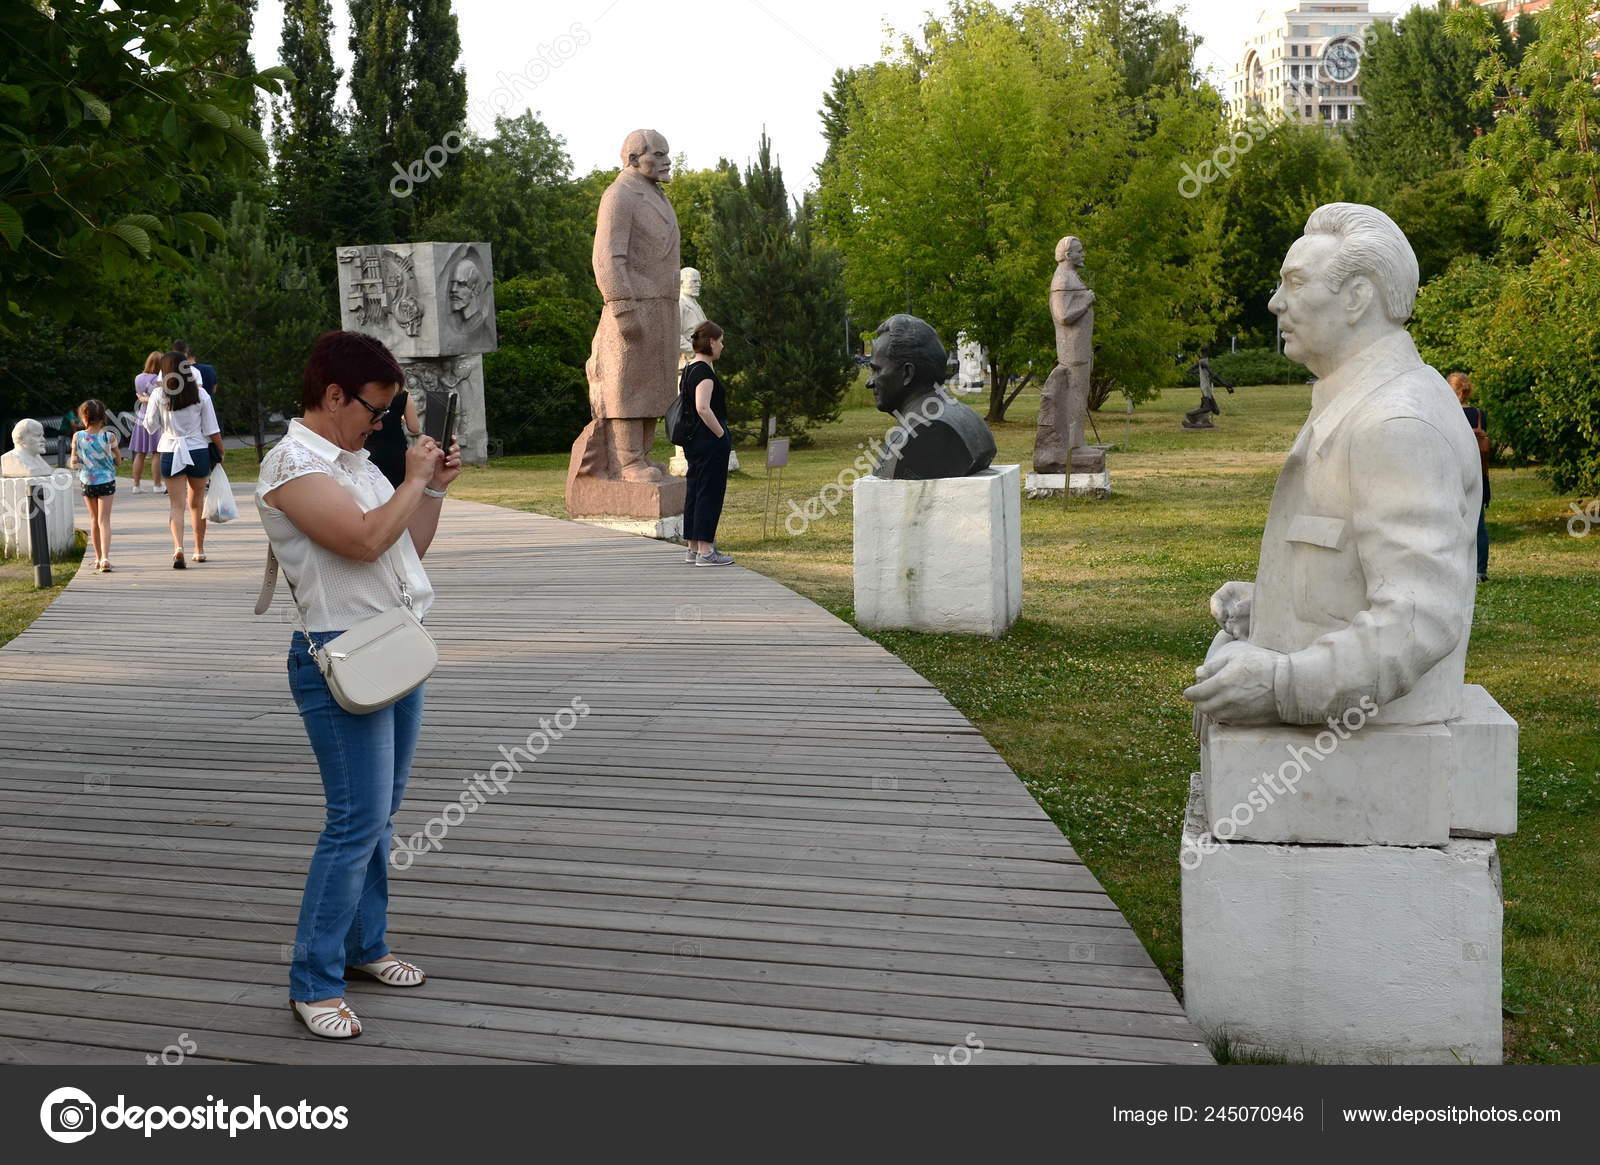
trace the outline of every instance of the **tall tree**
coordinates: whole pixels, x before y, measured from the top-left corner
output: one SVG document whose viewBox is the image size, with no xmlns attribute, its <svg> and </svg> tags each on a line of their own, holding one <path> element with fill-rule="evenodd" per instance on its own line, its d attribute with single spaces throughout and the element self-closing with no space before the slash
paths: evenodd
<svg viewBox="0 0 1600 1165">
<path fill-rule="evenodd" d="M 1448 0 L 1440 0 L 1438 7 L 1418 6 L 1389 25 L 1375 24 L 1360 68 L 1359 83 L 1363 100 L 1349 133 L 1361 169 L 1377 181 L 1380 194 L 1461 166 L 1475 136 L 1488 130 L 1493 122 L 1492 112 L 1471 102 L 1478 83 L 1474 75 L 1487 53 L 1482 45 L 1447 31 Z M 1489 14 L 1489 35 L 1501 51 L 1512 52 L 1515 46 L 1499 16 Z"/>
<path fill-rule="evenodd" d="M 1270 341 L 1276 332 L 1276 319 L 1266 307 L 1278 283 L 1282 260 L 1313 210 L 1332 201 L 1368 202 L 1369 183 L 1359 174 L 1345 140 L 1316 126 L 1289 122 L 1274 127 L 1269 136 L 1243 157 L 1222 188 L 1223 229 L 1222 264 L 1237 323 L 1253 338 Z"/>
<path fill-rule="evenodd" d="M 517 277 L 559 276 L 567 295 L 600 306 L 592 276 L 591 253 L 595 209 L 574 179 L 564 140 L 552 132 L 533 112 L 527 111 L 515 118 L 496 117 L 496 134 L 488 140 L 468 139 L 464 149 L 448 163 L 460 173 L 459 192 L 453 203 L 420 221 L 418 230 L 429 238 L 475 238 L 492 240 L 497 281 L 503 283 Z M 677 174 L 670 190 L 683 178 Z"/>
<path fill-rule="evenodd" d="M 779 433 L 804 441 L 811 426 L 836 420 L 843 394 L 854 378 L 855 367 L 844 341 L 846 302 L 839 257 L 816 239 L 810 227 L 810 207 L 793 208 L 768 140 L 763 133 L 754 162 L 741 174 L 733 172 L 716 196 L 715 227 L 710 239 L 704 298 L 707 314 L 727 331 L 725 360 L 736 414 L 760 418 L 760 440 L 766 441 L 769 418 L 776 418 Z"/>
<path fill-rule="evenodd" d="M 218 21 L 233 34 L 234 40 L 223 56 L 222 68 L 236 78 L 252 77 L 257 71 L 250 45 L 258 0 L 218 0 Z M 260 112 L 253 99 L 247 119 L 254 129 L 260 130 L 261 126 Z"/>
<path fill-rule="evenodd" d="M 187 332 L 205 337 L 206 351 L 216 353 L 227 389 L 216 397 L 221 421 L 229 428 L 252 433 L 259 455 L 264 449 L 266 420 L 272 412 L 291 412 L 297 400 L 298 372 L 317 334 L 325 329 L 331 305 L 326 287 L 319 284 L 304 245 L 269 227 L 265 208 L 241 196 L 235 200 L 226 228 L 226 242 L 201 261 L 185 287 L 183 326 Z"/>
<path fill-rule="evenodd" d="M 854 316 L 867 320 L 906 310 L 924 317 L 951 343 L 962 333 L 985 347 L 990 358 L 990 421 L 999 421 L 1022 388 L 1047 374 L 1054 361 L 1048 294 L 1056 240 L 1070 233 L 1085 242 L 1088 278 L 1098 294 L 1096 359 L 1098 391 L 1147 396 L 1177 374 L 1171 355 L 1209 337 L 1216 292 L 1214 210 L 1180 194 L 1181 163 L 1214 148 L 1223 126 L 1215 96 L 1168 86 L 1131 99 L 1115 55 L 1084 9 L 1027 2 L 1005 12 L 989 2 L 959 3 L 924 28 L 921 42 L 906 37 L 874 71 L 853 81 L 847 128 L 820 185 L 821 223 L 843 251 Z"/>
<path fill-rule="evenodd" d="M 273 105 L 279 206 L 284 224 L 295 234 L 310 241 L 329 242 L 328 201 L 344 196 L 335 183 L 340 129 L 336 103 L 341 71 L 334 65 L 331 48 L 332 13 L 330 0 L 285 0 L 279 59 L 294 75 L 282 100 Z"/>
<path fill-rule="evenodd" d="M 403 171 L 412 158 L 402 158 L 396 134 L 409 86 L 409 64 L 407 45 L 409 18 L 406 0 L 349 0 L 351 65 L 350 78 L 352 128 L 370 149 L 370 168 L 387 182 L 397 165 Z"/>
<path fill-rule="evenodd" d="M 461 49 L 457 19 L 450 0 L 407 0 L 409 31 L 406 47 L 406 87 L 395 129 L 395 140 L 403 166 L 411 159 L 419 159 L 464 128 L 467 103 L 465 71 L 458 65 Z M 461 168 L 446 166 L 419 186 L 400 214 L 413 225 L 437 207 L 450 205 L 461 185 Z"/>
</svg>

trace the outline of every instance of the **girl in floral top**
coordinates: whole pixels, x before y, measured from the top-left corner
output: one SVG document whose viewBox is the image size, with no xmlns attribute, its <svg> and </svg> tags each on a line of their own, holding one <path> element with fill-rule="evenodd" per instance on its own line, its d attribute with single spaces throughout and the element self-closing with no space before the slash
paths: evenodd
<svg viewBox="0 0 1600 1165">
<path fill-rule="evenodd" d="M 90 518 L 90 539 L 96 561 L 95 572 L 107 572 L 112 569 L 109 559 L 110 517 L 118 467 L 120 463 L 120 448 L 116 431 L 107 427 L 108 413 L 105 405 L 97 399 L 89 399 L 79 405 L 77 412 L 84 429 L 73 435 L 70 466 L 78 470 Z"/>
</svg>

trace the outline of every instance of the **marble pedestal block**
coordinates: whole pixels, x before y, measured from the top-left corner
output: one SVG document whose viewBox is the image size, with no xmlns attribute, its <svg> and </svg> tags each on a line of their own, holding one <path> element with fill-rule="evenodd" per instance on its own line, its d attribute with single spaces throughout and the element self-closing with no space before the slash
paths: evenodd
<svg viewBox="0 0 1600 1165">
<path fill-rule="evenodd" d="M 1022 596 L 1019 466 L 1006 464 L 966 477 L 923 480 L 890 480 L 866 475 L 853 486 L 854 532 L 854 599 L 857 622 L 868 629 L 906 629 L 1002 636 L 1020 615 Z"/>
<path fill-rule="evenodd" d="M 1203 722 L 1200 732 L 1202 808 L 1208 830 L 1215 833 L 1219 822 L 1230 821 L 1218 836 L 1244 842 L 1368 845 L 1444 846 L 1450 835 L 1451 790 L 1456 754 L 1445 725 L 1385 726 L 1372 722 L 1357 708 L 1354 716 L 1332 726 L 1232 726 Z"/>
<path fill-rule="evenodd" d="M 1453 836 L 1482 837 L 1508 836 L 1516 832 L 1518 725 L 1480 685 L 1465 686 L 1462 717 L 1441 725 L 1385 726 L 1356 707 L 1328 724 L 1315 726 L 1231 726 L 1203 721 L 1200 727 L 1202 811 L 1208 830 L 1221 829 L 1235 841 L 1275 843 L 1442 846 Z"/>
<path fill-rule="evenodd" d="M 74 475 L 62 469 L 49 477 L 0 477 L 0 557 L 32 558 L 29 494 L 32 485 L 44 486 L 49 555 L 53 560 L 64 556 L 73 545 L 75 526 L 75 497 L 82 493 Z"/>
<path fill-rule="evenodd" d="M 1059 497 L 1066 493 L 1075 496 L 1105 498 L 1112 493 L 1106 446 L 1081 446 L 1071 450 L 1070 473 L 1033 472 L 1026 475 L 1023 488 L 1030 499 Z"/>
<path fill-rule="evenodd" d="M 1500 1063 L 1501 1057 L 1501 933 L 1503 909 L 1496 843 L 1490 840 L 1456 839 L 1441 847 L 1282 845 L 1219 842 L 1206 829 L 1199 782 L 1195 777 L 1180 855 L 1185 1007 L 1190 1020 L 1210 1037 L 1226 1037 L 1236 1048 L 1298 1060 L 1340 1063 Z"/>
<path fill-rule="evenodd" d="M 464 464 L 485 464 L 489 458 L 482 355 L 400 359 L 400 363 L 407 377 L 407 390 L 413 397 L 423 431 L 437 437 L 442 431 L 442 419 L 450 391 L 458 392 L 460 410 L 457 426 Z M 430 425 L 431 410 L 437 410 L 439 418 Z"/>
<path fill-rule="evenodd" d="M 1456 753 L 1452 788 L 1451 831 L 1454 836 L 1482 837 L 1509 836 L 1517 831 L 1518 725 L 1481 685 L 1465 685 L 1463 715 L 1447 724 Z"/>
</svg>

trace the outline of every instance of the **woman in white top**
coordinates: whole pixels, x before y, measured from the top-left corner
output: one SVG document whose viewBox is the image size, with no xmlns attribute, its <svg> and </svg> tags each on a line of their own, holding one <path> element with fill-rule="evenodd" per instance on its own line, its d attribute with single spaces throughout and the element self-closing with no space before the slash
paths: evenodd
<svg viewBox="0 0 1600 1165">
<path fill-rule="evenodd" d="M 433 439 L 424 436 L 407 452 L 405 477 L 397 489 L 372 465 L 364 446 L 402 385 L 405 375 L 387 348 L 371 337 L 352 332 L 329 332 L 317 340 L 301 388 L 304 412 L 262 462 L 256 496 L 263 524 L 313 643 L 319 646 L 362 621 L 408 601 L 416 616 L 425 617 L 434 595 L 420 562 L 435 534 L 446 488 L 460 472 L 459 444 L 446 457 Z M 359 1036 L 362 1025 L 344 1001 L 345 975 L 351 969 L 393 987 L 419 987 L 426 977 L 419 968 L 392 955 L 386 942 L 387 878 L 392 816 L 401 803 L 419 733 L 425 687 L 386 708 L 359 716 L 338 705 L 309 650 L 306 633 L 296 631 L 289 649 L 289 683 L 321 773 L 328 811 L 307 876 L 290 973 L 290 1004 L 298 1018 L 316 1035 L 338 1039 Z"/>
<path fill-rule="evenodd" d="M 142 423 L 148 432 L 160 434 L 158 445 L 160 474 L 166 480 L 170 504 L 169 526 L 174 544 L 173 568 L 184 569 L 184 506 L 186 500 L 194 531 L 195 561 L 206 562 L 204 547 L 207 522 L 203 515 L 207 480 L 213 467 L 223 462 L 223 444 L 212 400 L 191 373 L 187 357 L 172 350 L 160 359 L 160 382 L 150 398 Z"/>
</svg>

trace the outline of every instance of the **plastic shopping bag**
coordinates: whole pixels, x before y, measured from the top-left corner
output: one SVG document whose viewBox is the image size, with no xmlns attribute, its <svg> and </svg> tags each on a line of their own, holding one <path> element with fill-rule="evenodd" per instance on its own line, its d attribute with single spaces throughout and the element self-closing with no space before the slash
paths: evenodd
<svg viewBox="0 0 1600 1165">
<path fill-rule="evenodd" d="M 224 523 L 237 519 L 239 514 L 235 498 L 225 471 L 219 464 L 211 471 L 204 507 L 204 517 L 209 521 Z"/>
</svg>

